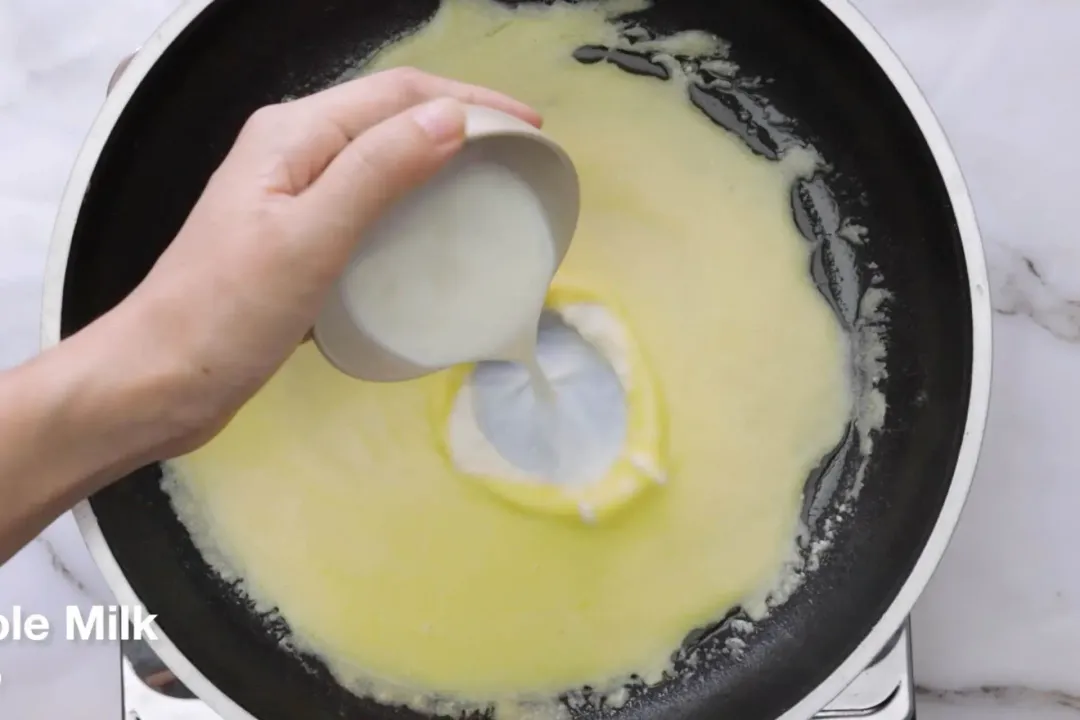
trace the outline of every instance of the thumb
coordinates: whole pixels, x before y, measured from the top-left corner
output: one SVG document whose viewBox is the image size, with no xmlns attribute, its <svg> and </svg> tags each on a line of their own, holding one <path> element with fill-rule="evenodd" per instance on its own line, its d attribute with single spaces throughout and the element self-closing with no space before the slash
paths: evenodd
<svg viewBox="0 0 1080 720">
<path fill-rule="evenodd" d="M 346 244 L 341 250 L 349 252 L 364 230 L 398 198 L 430 179 L 463 146 L 465 134 L 465 109 L 458 100 L 442 98 L 406 110 L 381 122 L 361 134 L 344 148 L 299 198 L 306 207 L 303 213 L 321 225 L 332 224 L 331 241 Z"/>
</svg>

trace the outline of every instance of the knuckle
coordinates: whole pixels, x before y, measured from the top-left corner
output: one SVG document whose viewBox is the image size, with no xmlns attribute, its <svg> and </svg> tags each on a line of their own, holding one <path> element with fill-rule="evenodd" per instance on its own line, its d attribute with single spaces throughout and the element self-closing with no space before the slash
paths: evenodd
<svg viewBox="0 0 1080 720">
<path fill-rule="evenodd" d="M 377 194 L 386 181 L 386 162 L 382 156 L 386 151 L 385 146 L 371 147 L 358 147 L 353 152 L 346 154 L 345 159 L 349 166 L 349 172 L 358 178 L 362 178 L 366 185 L 370 186 L 372 193 Z"/>
<path fill-rule="evenodd" d="M 255 136 L 259 137 L 273 134 L 282 128 L 284 121 L 283 115 L 287 112 L 285 107 L 280 104 L 272 104 L 257 109 L 249 116 L 240 133 L 249 136 Z"/>
<path fill-rule="evenodd" d="M 427 76 L 423 71 L 411 66 L 400 66 L 387 71 L 388 75 L 398 82 L 407 85 L 418 86 Z"/>
<path fill-rule="evenodd" d="M 429 84 L 430 76 L 422 71 L 411 66 L 403 66 L 386 71 L 388 80 L 395 90 L 409 100 L 417 101 L 425 97 L 425 89 Z"/>
<path fill-rule="evenodd" d="M 260 189 L 291 194 L 298 192 L 310 182 L 306 160 L 308 149 L 318 142 L 324 133 L 320 133 L 317 123 L 298 109 L 278 104 L 260 108 L 251 114 L 240 131 L 234 151 L 242 158 L 248 171 L 256 180 Z"/>
</svg>

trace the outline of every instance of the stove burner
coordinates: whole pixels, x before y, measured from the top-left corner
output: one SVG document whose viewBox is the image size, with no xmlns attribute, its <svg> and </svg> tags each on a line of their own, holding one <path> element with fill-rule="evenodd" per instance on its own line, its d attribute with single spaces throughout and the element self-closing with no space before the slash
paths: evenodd
<svg viewBox="0 0 1080 720">
<path fill-rule="evenodd" d="M 811 720 L 841 720 L 852 718 L 867 720 L 915 720 L 914 685 L 912 671 L 909 623 L 905 623 L 871 665 L 835 700 Z M 219 716 L 191 694 L 143 643 L 129 642 L 122 644 L 122 675 L 123 720 L 221 720 Z"/>
</svg>

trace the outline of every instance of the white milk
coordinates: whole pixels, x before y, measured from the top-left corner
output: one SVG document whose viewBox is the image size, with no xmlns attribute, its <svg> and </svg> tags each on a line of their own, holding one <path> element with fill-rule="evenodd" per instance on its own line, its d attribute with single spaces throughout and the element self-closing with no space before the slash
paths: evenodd
<svg viewBox="0 0 1080 720">
<path fill-rule="evenodd" d="M 586 485 L 603 478 L 624 449 L 628 420 L 624 388 L 609 359 L 560 315 L 546 312 L 541 321 L 532 369 L 509 363 L 485 363 L 478 365 L 456 399 L 449 420 L 449 446 L 455 465 L 470 474 L 563 485 Z M 606 316 L 604 308 L 589 308 Z"/>
<path fill-rule="evenodd" d="M 467 362 L 495 360 L 513 363 L 482 363 L 462 391 L 475 396 L 475 405 L 464 420 L 484 437 L 505 460 L 539 480 L 564 483 L 600 478 L 619 453 L 625 433 L 626 413 L 618 377 L 603 358 L 571 329 L 542 333 L 538 352 L 538 327 L 545 297 L 556 267 L 555 244 L 544 209 L 530 185 L 510 168 L 485 156 L 483 142 L 467 148 L 432 181 L 382 219 L 342 282 L 346 305 L 357 324 L 376 342 L 400 357 L 422 367 L 439 368 Z"/>
<path fill-rule="evenodd" d="M 345 302 L 356 323 L 376 342 L 400 357 L 422 367 L 439 368 L 470 361 L 506 359 L 534 365 L 534 348 L 538 321 L 556 265 L 554 240 L 543 207 L 530 186 L 510 168 L 486 157 L 484 142 L 466 147 L 448 166 L 413 196 L 383 217 L 342 281 Z"/>
</svg>

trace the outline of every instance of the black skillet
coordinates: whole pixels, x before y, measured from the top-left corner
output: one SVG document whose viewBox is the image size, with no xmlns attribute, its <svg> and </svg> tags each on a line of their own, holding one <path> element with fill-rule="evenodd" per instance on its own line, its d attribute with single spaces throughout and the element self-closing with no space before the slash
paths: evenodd
<svg viewBox="0 0 1080 720">
<path fill-rule="evenodd" d="M 839 692 L 901 625 L 943 550 L 967 493 L 980 441 L 989 383 L 989 316 L 982 252 L 967 196 L 947 145 L 910 79 L 868 25 L 841 0 L 660 0 L 639 21 L 659 32 L 703 28 L 729 40 L 742 74 L 765 82 L 734 92 L 693 90 L 691 100 L 762 155 L 775 155 L 785 131 L 814 144 L 832 168 L 792 192 L 792 210 L 814 252 L 809 268 L 845 324 L 855 322 L 852 299 L 878 281 L 893 296 L 887 304 L 886 423 L 874 440 L 861 491 L 835 525 L 832 547 L 792 598 L 757 627 L 740 659 L 715 651 L 704 671 L 686 672 L 656 688 L 636 691 L 622 710 L 586 708 L 575 715 L 748 720 L 809 717 Z M 354 57 L 431 16 L 435 0 L 191 0 L 144 46 L 115 88 L 84 149 L 60 212 L 47 281 L 43 342 L 51 345 L 110 309 L 140 281 L 170 241 L 249 113 L 262 105 L 319 88 L 341 75 Z M 301 720 L 409 718 L 415 713 L 354 696 L 337 685 L 317 659 L 290 654 L 277 642 L 284 627 L 267 625 L 209 570 L 169 507 L 156 466 L 143 469 L 83 504 L 76 513 L 88 543 L 121 602 L 142 602 L 158 619 L 163 638 L 153 645 L 185 683 L 228 719 Z M 807 482 L 806 519 L 816 540 L 855 481 L 860 450 L 847 442 Z M 839 254 L 835 218 L 846 217 L 866 228 L 869 241 Z M 693 639 L 703 649 L 719 650 L 732 635 L 731 623 L 719 622 Z M 782 132 L 763 124 L 765 102 L 795 121 Z M 648 61 L 624 58 L 637 71 L 651 72 Z M 583 49 L 578 59 L 597 62 L 596 50 Z"/>
</svg>

